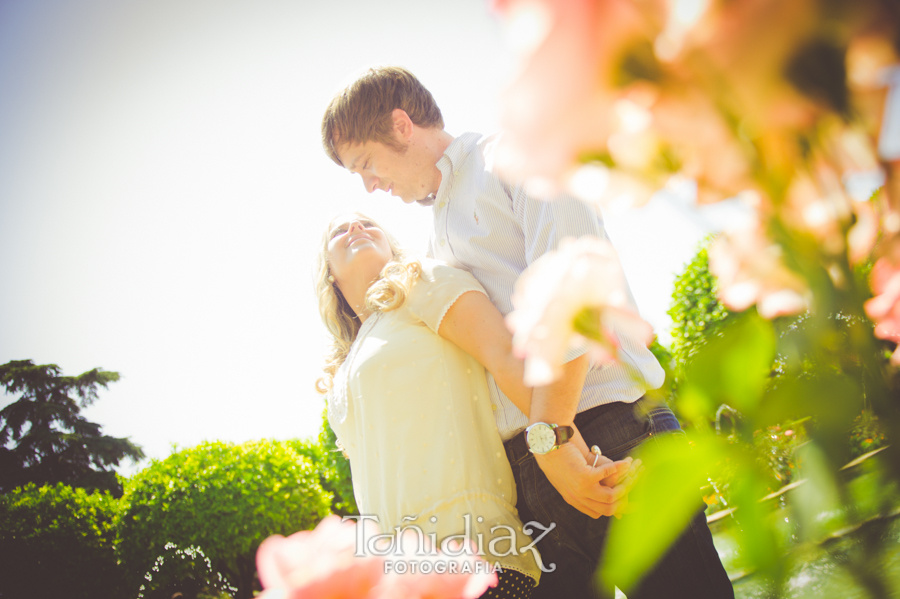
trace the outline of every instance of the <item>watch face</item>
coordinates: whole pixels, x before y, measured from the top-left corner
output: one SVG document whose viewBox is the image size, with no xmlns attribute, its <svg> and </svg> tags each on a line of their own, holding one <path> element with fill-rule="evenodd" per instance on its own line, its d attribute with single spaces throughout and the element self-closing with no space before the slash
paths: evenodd
<svg viewBox="0 0 900 599">
<path fill-rule="evenodd" d="M 530 428 L 527 434 L 527 444 L 532 452 L 538 454 L 545 454 L 552 450 L 556 443 L 556 435 L 553 429 L 549 425 L 542 423 L 537 423 Z"/>
</svg>

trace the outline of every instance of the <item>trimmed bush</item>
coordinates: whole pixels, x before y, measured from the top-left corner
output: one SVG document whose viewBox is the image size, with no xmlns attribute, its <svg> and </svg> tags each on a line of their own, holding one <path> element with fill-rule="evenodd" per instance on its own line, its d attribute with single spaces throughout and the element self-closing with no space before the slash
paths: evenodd
<svg viewBox="0 0 900 599">
<path fill-rule="evenodd" d="M 235 598 L 252 597 L 255 582 L 255 552 L 262 540 L 273 534 L 288 535 L 299 530 L 312 529 L 329 511 L 331 497 L 322 487 L 318 473 L 309 459 L 298 454 L 289 442 L 263 440 L 239 445 L 220 442 L 207 443 L 177 452 L 162 461 L 155 461 L 126 484 L 119 535 L 119 553 L 129 576 L 130 593 L 148 596 L 156 590 L 172 588 L 187 572 L 173 560 L 173 568 L 160 567 L 148 581 L 145 577 L 160 557 L 175 548 L 182 550 L 201 550 L 209 560 L 212 571 L 222 574 L 236 590 Z"/>
<path fill-rule="evenodd" d="M 0 496 L 0 565 L 0 596 L 13 598 L 26 597 L 70 597 L 76 599 L 119 599 L 125 596 L 122 572 L 117 566 L 114 550 L 115 524 L 120 502 L 107 493 L 88 494 L 84 489 L 71 487 L 61 483 L 39 487 L 32 483 Z"/>
</svg>

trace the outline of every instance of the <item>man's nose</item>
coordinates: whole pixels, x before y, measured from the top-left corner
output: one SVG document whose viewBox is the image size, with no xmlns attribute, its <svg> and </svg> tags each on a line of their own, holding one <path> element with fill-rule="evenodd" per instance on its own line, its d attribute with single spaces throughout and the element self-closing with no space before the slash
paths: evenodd
<svg viewBox="0 0 900 599">
<path fill-rule="evenodd" d="M 364 187 L 368 193 L 372 193 L 378 189 L 379 180 L 377 177 L 369 176 L 363 176 Z"/>
<path fill-rule="evenodd" d="M 349 223 L 348 228 L 348 233 L 352 233 L 356 230 L 362 230 L 365 228 L 359 220 L 354 220 Z"/>
</svg>

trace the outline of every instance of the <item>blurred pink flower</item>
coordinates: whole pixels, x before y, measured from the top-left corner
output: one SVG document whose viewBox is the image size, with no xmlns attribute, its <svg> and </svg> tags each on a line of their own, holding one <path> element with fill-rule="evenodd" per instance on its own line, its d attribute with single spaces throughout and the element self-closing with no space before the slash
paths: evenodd
<svg viewBox="0 0 900 599">
<path fill-rule="evenodd" d="M 843 231 L 844 227 L 848 225 L 852 211 L 851 201 L 840 182 L 838 175 L 831 169 L 819 164 L 820 170 L 826 172 L 828 176 L 822 177 L 805 174 L 795 176 L 787 192 L 786 202 L 781 211 L 782 218 L 795 230 L 812 235 L 825 253 L 834 256 L 844 253 L 846 246 Z"/>
<path fill-rule="evenodd" d="M 875 172 L 878 167 L 873 146 L 858 127 L 849 127 L 837 118 L 828 127 L 823 127 L 823 137 L 829 138 L 829 144 L 812 151 L 809 161 L 793 178 L 787 190 L 785 201 L 778 210 L 782 221 L 798 233 L 811 235 L 824 254 L 834 257 L 845 254 L 853 265 L 869 257 L 879 234 L 878 219 L 872 202 L 853 200 L 842 179 L 848 173 Z"/>
<path fill-rule="evenodd" d="M 493 0 L 493 9 L 502 16 L 507 26 L 509 46 L 520 56 L 521 67 L 517 76 L 504 94 L 501 119 L 505 133 L 500 144 L 497 160 L 498 169 L 512 179 L 529 179 L 533 189 L 538 182 L 548 195 L 576 163 L 581 152 L 605 150 L 607 137 L 614 131 L 615 112 L 612 107 L 618 96 L 613 88 L 622 47 L 653 35 L 650 22 L 642 12 L 655 10 L 662 6 L 660 0 L 637 3 L 627 0 L 564 0 Z"/>
<path fill-rule="evenodd" d="M 861 121 L 869 137 L 878 141 L 879 155 L 886 179 L 882 194 L 884 201 L 882 224 L 887 236 L 900 239 L 900 145 L 898 132 L 900 128 L 900 50 L 894 42 L 900 34 L 900 22 L 889 11 L 874 14 L 869 27 L 850 41 L 846 58 L 849 86 L 853 96 L 855 107 L 863 117 Z"/>
<path fill-rule="evenodd" d="M 337 516 L 328 516 L 313 531 L 301 531 L 286 538 L 279 535 L 270 536 L 261 544 L 257 553 L 257 564 L 260 580 L 265 590 L 258 597 L 268 599 L 472 599 L 481 595 L 490 586 L 497 586 L 497 576 L 474 551 L 443 554 L 424 548 L 426 554 L 416 553 L 418 537 L 411 531 L 395 540 L 389 551 L 384 544 L 378 546 L 389 555 L 356 555 L 365 551 L 368 540 L 378 533 L 377 526 L 365 518 L 360 525 L 343 521 Z M 423 562 L 429 562 L 431 566 L 423 575 Z M 409 566 L 413 561 L 416 565 L 415 572 Z M 406 568 L 398 568 L 400 561 Z"/>
<path fill-rule="evenodd" d="M 781 258 L 781 248 L 767 239 L 758 222 L 754 223 L 717 238 L 708 249 L 710 270 L 717 278 L 719 300 L 731 310 L 742 311 L 755 304 L 761 316 L 770 318 L 802 312 L 809 308 L 809 291 L 805 283 L 784 265 Z"/>
<path fill-rule="evenodd" d="M 878 338 L 884 339 L 899 344 L 892 355 L 891 362 L 895 365 L 900 366 L 900 266 L 892 262 L 889 257 L 882 257 L 875 264 L 871 273 L 871 284 L 875 297 L 865 302 L 865 309 L 868 316 L 876 323 L 875 334 Z"/>
<path fill-rule="evenodd" d="M 564 239 L 558 250 L 546 254 L 528 267 L 518 280 L 513 298 L 514 310 L 506 319 L 514 333 L 513 342 L 515 350 L 525 361 L 525 383 L 530 386 L 547 384 L 559 376 L 567 348 L 584 344 L 586 339 L 575 332 L 575 319 L 585 308 L 597 311 L 598 321 L 590 324 L 597 327 L 599 339 L 587 339 L 592 358 L 597 362 L 614 360 L 619 343 L 618 334 L 626 334 L 649 345 L 654 337 L 652 327 L 639 316 L 628 291 L 618 256 L 609 241 L 587 236 L 575 240 Z"/>
<path fill-rule="evenodd" d="M 703 199 L 722 199 L 750 187 L 753 163 L 761 154 L 767 159 L 783 157 L 784 143 L 799 128 L 810 127 L 821 112 L 816 103 L 803 98 L 782 75 L 788 60 L 816 26 L 815 0 L 799 0 L 787 3 L 776 0 L 646 0 L 637 3 L 630 0 L 493 0 L 493 6 L 507 24 L 509 44 L 521 59 L 521 68 L 503 97 L 502 124 L 505 134 L 500 144 L 496 166 L 510 178 L 528 180 L 547 196 L 565 185 L 585 155 L 608 155 L 618 168 L 647 178 L 660 187 L 675 169 L 697 180 Z M 758 39 L 768 40 L 762 49 Z M 752 136 L 758 147 L 747 142 Z"/>
<path fill-rule="evenodd" d="M 401 598 L 408 599 L 474 599 L 480 596 L 489 588 L 498 585 L 497 574 L 489 571 L 488 564 L 475 554 L 477 549 L 473 543 L 465 546 L 455 545 L 448 554 L 438 553 L 424 556 L 418 551 L 418 537 L 413 531 L 407 530 L 398 540 L 400 549 L 397 556 L 392 556 L 388 559 L 405 560 L 409 563 L 416 562 L 417 571 L 403 574 L 390 573 L 384 578 L 383 591 L 385 599 Z M 453 572 L 447 571 L 446 565 L 451 561 L 459 568 Z M 423 569 L 429 572 L 423 574 Z"/>
<path fill-rule="evenodd" d="M 349 522 L 342 522 L 339 516 L 328 516 L 314 530 L 298 532 L 286 538 L 279 535 L 272 536 L 263 541 L 257 552 L 257 567 L 261 583 L 266 591 L 259 597 L 265 597 L 277 589 L 286 593 L 280 596 L 286 599 L 362 599 L 380 597 L 377 588 L 384 575 L 383 558 L 376 556 L 355 557 L 357 534 L 356 524 Z"/>
<path fill-rule="evenodd" d="M 853 208 L 856 221 L 847 234 L 848 254 L 851 264 L 859 264 L 869 256 L 877 240 L 879 231 L 878 219 L 872 204 L 867 201 L 853 201 Z"/>
<path fill-rule="evenodd" d="M 713 98 L 697 90 L 686 87 L 675 88 L 660 96 L 650 109 L 654 116 L 654 126 L 671 147 L 670 153 L 680 162 L 680 175 L 696 180 L 698 188 L 698 202 L 705 203 L 731 197 L 742 191 L 756 187 L 750 175 L 750 166 L 746 152 L 715 107 Z"/>
</svg>

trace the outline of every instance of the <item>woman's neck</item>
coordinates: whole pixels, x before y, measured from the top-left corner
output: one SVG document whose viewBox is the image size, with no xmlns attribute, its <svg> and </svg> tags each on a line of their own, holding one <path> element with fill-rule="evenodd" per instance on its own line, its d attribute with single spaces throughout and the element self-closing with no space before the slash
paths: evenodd
<svg viewBox="0 0 900 599">
<path fill-rule="evenodd" d="M 341 291 L 345 299 L 361 323 L 368 317 L 369 313 L 365 306 L 365 298 L 369 285 L 354 285 L 351 283 L 346 283 L 341 286 Z"/>
<path fill-rule="evenodd" d="M 345 299 L 360 321 L 363 322 L 371 315 L 371 311 L 366 307 L 366 296 L 369 288 L 379 279 L 381 268 L 365 273 L 360 273 L 350 280 L 342 282 L 340 286 L 341 291 Z"/>
</svg>

